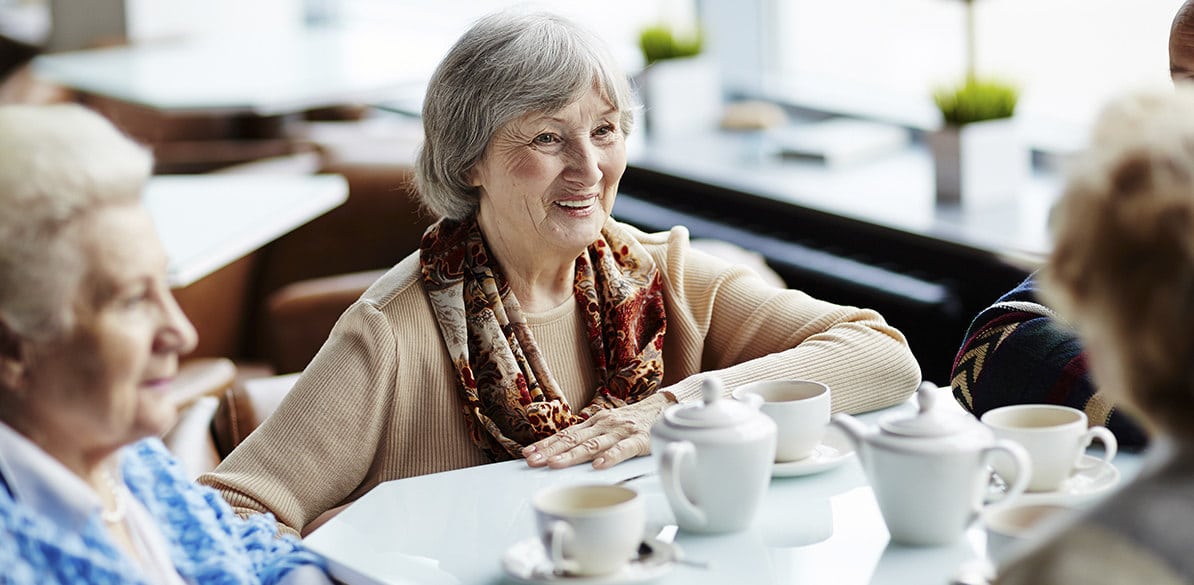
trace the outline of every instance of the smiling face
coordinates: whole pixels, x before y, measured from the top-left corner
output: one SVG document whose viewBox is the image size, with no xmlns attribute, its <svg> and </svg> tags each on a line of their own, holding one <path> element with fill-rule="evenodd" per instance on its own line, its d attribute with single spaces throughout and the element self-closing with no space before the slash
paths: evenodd
<svg viewBox="0 0 1194 585">
<path fill-rule="evenodd" d="M 626 167 L 626 153 L 619 112 L 594 87 L 579 99 L 557 112 L 528 114 L 505 125 L 493 137 L 482 159 L 472 171 L 472 184 L 480 189 L 479 225 L 497 254 L 511 253 L 523 256 L 550 253 L 563 259 L 573 259 L 600 236 L 600 231 L 611 211 L 620 179 Z"/>
<path fill-rule="evenodd" d="M 64 237 L 82 256 L 83 273 L 72 296 L 73 323 L 66 332 L 47 340 L 29 342 L 23 421 L 32 438 L 53 452 L 100 456 L 137 439 L 165 432 L 175 420 L 175 407 L 165 395 L 177 370 L 179 356 L 194 349 L 197 334 L 176 303 L 166 283 L 166 256 L 147 211 L 141 205 L 115 205 L 104 207 L 79 220 Z"/>
</svg>

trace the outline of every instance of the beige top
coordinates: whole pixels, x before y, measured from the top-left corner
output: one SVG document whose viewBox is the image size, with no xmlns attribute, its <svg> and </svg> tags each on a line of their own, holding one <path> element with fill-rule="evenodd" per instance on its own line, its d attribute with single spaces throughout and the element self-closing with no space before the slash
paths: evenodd
<svg viewBox="0 0 1194 585">
<path fill-rule="evenodd" d="M 285 525 L 298 531 L 324 511 L 358 498 L 383 481 L 489 463 L 468 437 L 454 373 L 423 287 L 417 253 L 407 257 L 376 282 L 342 316 L 325 343 L 276 412 L 212 472 L 198 480 L 214 487 L 240 512 L 270 511 Z M 728 390 L 748 381 L 779 378 L 810 378 L 830 385 L 834 410 L 857 412 L 891 405 L 907 398 L 920 382 L 920 372 L 903 336 L 875 312 L 818 301 L 801 292 L 768 286 L 752 271 L 690 248 L 686 228 L 651 235 L 611 221 L 613 226 L 640 240 L 656 261 L 663 278 L 667 324 L 664 355 L 665 384 L 681 401 L 699 398 L 700 372 L 717 372 Z M 572 302 L 547 312 L 525 315 L 532 332 L 569 404 L 576 409 L 589 403 L 596 387 L 581 316 Z"/>
</svg>

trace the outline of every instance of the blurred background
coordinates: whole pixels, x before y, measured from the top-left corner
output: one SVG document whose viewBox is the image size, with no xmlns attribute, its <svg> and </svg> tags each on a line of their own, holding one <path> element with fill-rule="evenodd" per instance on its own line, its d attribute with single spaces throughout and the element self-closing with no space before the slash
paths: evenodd
<svg viewBox="0 0 1194 585">
<path fill-rule="evenodd" d="M 556 0 L 0 0 L 0 103 L 78 101 L 97 109 L 154 150 L 158 175 L 342 175 L 347 181 L 347 199 L 230 254 L 227 262 L 174 290 L 202 336 L 196 357 L 230 360 L 240 376 L 299 371 L 316 351 L 340 312 L 379 274 L 415 249 L 429 218 L 418 209 L 410 184 L 410 165 L 422 136 L 418 118 L 424 82 L 446 49 L 477 16 L 509 6 L 524 5 L 560 12 L 586 24 L 606 39 L 644 93 L 645 132 L 636 132 L 615 216 L 649 230 L 687 224 L 695 237 L 730 243 L 776 272 L 783 283 L 835 301 L 874 307 L 907 334 L 928 379 L 946 384 L 953 355 L 971 317 L 1036 267 L 1049 249 L 1046 214 L 1058 191 L 1064 158 L 1081 146 L 1097 108 L 1112 94 L 1133 88 L 1169 84 L 1167 35 L 1179 0 Z M 932 92 L 966 76 L 968 54 L 978 75 L 1007 81 L 1019 91 L 1014 115 L 1027 171 L 990 204 L 943 205 L 935 196 L 934 170 L 943 164 L 925 145 L 944 125 Z M 647 30 L 661 27 L 677 42 L 698 38 L 693 54 L 668 53 L 655 63 L 641 43 Z M 231 208 L 217 210 L 229 223 L 244 212 Z M 665 64 L 698 63 L 686 73 Z"/>
</svg>

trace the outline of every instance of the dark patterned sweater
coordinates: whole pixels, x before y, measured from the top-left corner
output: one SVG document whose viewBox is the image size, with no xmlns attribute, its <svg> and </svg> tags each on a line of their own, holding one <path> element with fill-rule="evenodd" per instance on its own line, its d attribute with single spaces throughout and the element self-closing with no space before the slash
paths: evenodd
<svg viewBox="0 0 1194 585">
<path fill-rule="evenodd" d="M 1094 387 L 1087 368 L 1086 356 L 1074 331 L 1057 319 L 1052 311 L 1037 302 L 1033 275 L 976 316 L 954 361 L 951 377 L 954 396 L 966 409 L 979 416 L 991 409 L 1011 404 L 1040 403 L 1064 405 L 1083 410 L 1093 424 L 1104 425 L 1114 433 L 1121 448 L 1134 449 L 1147 445 L 1147 436 L 1139 424 L 1120 411 L 1105 395 Z"/>
</svg>

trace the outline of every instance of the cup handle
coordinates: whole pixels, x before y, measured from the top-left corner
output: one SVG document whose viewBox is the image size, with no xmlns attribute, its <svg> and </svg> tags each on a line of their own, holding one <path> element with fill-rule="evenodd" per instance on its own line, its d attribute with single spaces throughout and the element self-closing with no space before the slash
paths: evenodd
<svg viewBox="0 0 1194 585">
<path fill-rule="evenodd" d="M 1083 438 L 1083 447 L 1080 452 L 1075 467 L 1079 469 L 1087 469 L 1095 466 L 1095 464 L 1083 464 L 1083 456 L 1086 450 L 1094 440 L 1098 440 L 1104 447 L 1104 454 L 1102 458 L 1103 463 L 1110 463 L 1117 453 L 1117 440 L 1113 433 L 1105 427 L 1101 426 L 1095 426 L 1088 429 Z"/>
<path fill-rule="evenodd" d="M 702 525 L 706 524 L 707 520 L 705 513 L 694 505 L 684 493 L 680 479 L 680 464 L 686 458 L 695 457 L 695 447 L 690 441 L 676 441 L 667 444 L 662 454 L 660 468 L 661 484 L 668 500 L 678 513 L 692 518 L 695 524 Z"/>
<path fill-rule="evenodd" d="M 1002 451 L 1012 458 L 1015 471 L 1015 480 L 1000 497 L 986 504 L 998 504 L 1009 503 L 1023 494 L 1027 487 L 1030 479 L 1030 457 L 1022 446 L 1010 440 L 1000 439 L 993 445 L 984 449 L 983 459 L 985 466 L 989 466 L 992 455 L 998 451 Z"/>
<path fill-rule="evenodd" d="M 548 536 L 548 549 L 553 571 L 556 575 L 576 574 L 578 569 L 576 562 L 565 558 L 563 551 L 564 543 L 566 539 L 572 538 L 572 528 L 565 521 L 557 520 L 550 525 Z"/>
</svg>

